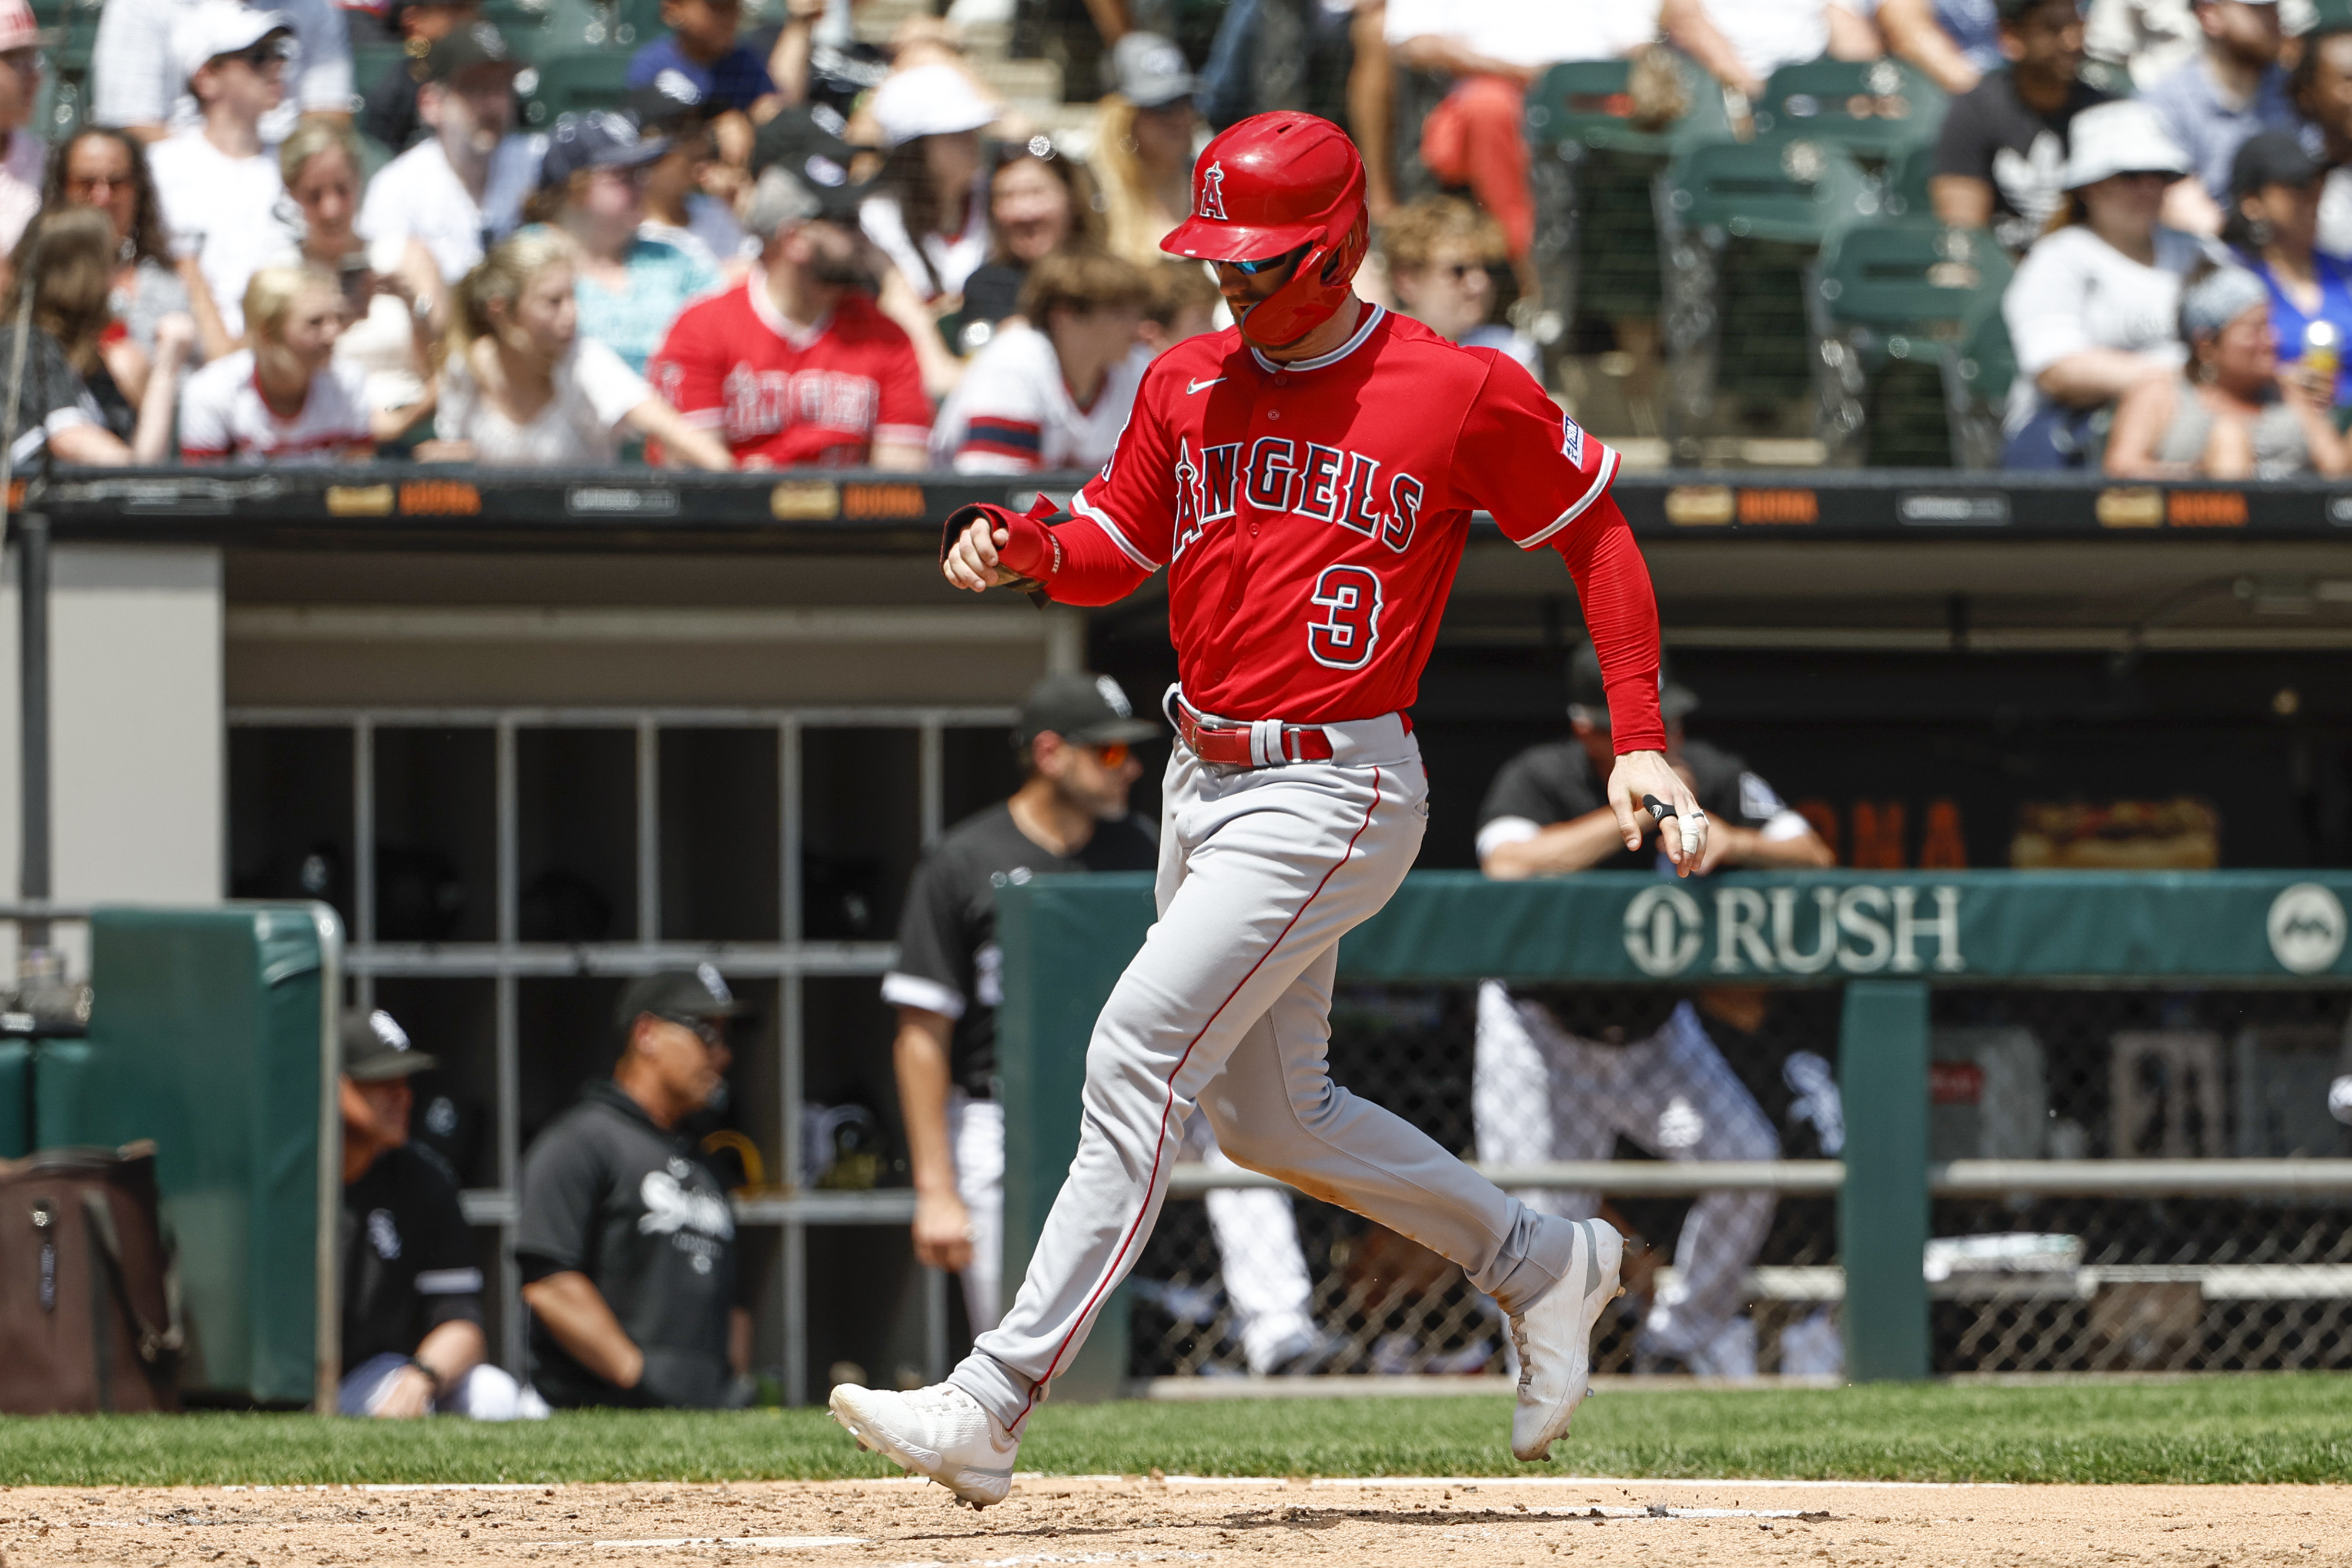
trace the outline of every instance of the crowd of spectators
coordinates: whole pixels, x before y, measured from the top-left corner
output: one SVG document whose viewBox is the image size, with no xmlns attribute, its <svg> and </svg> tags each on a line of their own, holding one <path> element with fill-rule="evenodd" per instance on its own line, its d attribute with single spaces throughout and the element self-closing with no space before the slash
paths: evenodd
<svg viewBox="0 0 2352 1568">
<path fill-rule="evenodd" d="M 1097 0 L 1086 7 L 1105 92 L 1085 122 L 1042 129 L 1006 106 L 963 49 L 956 22 L 1008 19 L 974 0 L 902 24 L 887 47 L 856 40 L 845 0 L 785 0 L 772 26 L 750 26 L 741 0 L 667 0 L 612 97 L 524 129 L 525 57 L 472 0 L 105 0 L 79 120 L 51 147 L 34 130 L 45 43 L 26 0 L 0 0 L 0 225 L 13 309 L 30 304 L 16 461 L 352 461 L 377 454 L 494 465 L 863 465 L 1007 472 L 1099 463 L 1154 352 L 1229 320 L 1206 273 L 1158 249 L 1188 204 L 1192 158 L 1216 123 L 1304 99 L 1347 121 L 1367 154 L 1376 243 L 1366 291 L 1450 337 L 1543 367 L 1527 325 L 1543 287 L 1526 120 L 1528 91 L 1553 64 L 1626 59 L 1634 113 L 1661 121 L 1718 92 L 1732 132 L 1750 135 L 1771 73 L 1817 57 L 1905 59 L 1948 95 L 1926 189 L 1937 219 L 1990 232 L 2019 262 L 2001 310 L 2019 369 L 2005 418 L 2011 465 L 2215 474 L 2333 471 L 2352 286 L 2352 0 L 1322 0 L 1306 35 L 1275 26 L 1273 0 L 1225 6 L 1207 34 L 1143 0 Z M 2192 272 L 2210 299 L 2265 301 L 2260 323 L 2187 308 Z M 400 47 L 396 62 L 355 85 L 352 41 Z M 94 314 L 82 302 L 95 238 L 109 287 Z M 1288 89 L 1252 51 L 1298 50 Z"/>
</svg>

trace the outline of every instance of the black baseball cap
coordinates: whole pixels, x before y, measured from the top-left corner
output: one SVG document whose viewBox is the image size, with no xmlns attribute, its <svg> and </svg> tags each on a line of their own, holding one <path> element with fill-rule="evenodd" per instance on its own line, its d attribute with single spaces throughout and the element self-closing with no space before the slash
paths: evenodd
<svg viewBox="0 0 2352 1568">
<path fill-rule="evenodd" d="M 2273 131 L 2256 133 L 2241 145 L 2231 162 L 2230 191 L 2234 198 L 2254 194 L 2273 184 L 2301 188 L 2317 181 L 2325 171 L 2305 151 L 2296 136 L 2289 132 Z"/>
<path fill-rule="evenodd" d="M 1160 724 L 1137 716 L 1119 684 L 1108 675 L 1072 673 L 1047 676 L 1030 689 L 1023 705 L 1017 738 L 1024 747 L 1042 732 L 1051 731 L 1082 746 L 1157 739 L 1162 732 Z"/>
<path fill-rule="evenodd" d="M 411 66 L 412 74 L 418 82 L 446 83 L 464 72 L 484 66 L 501 68 L 511 73 L 520 73 L 524 65 L 494 23 L 478 21 L 456 28 L 432 43 Z"/>
<path fill-rule="evenodd" d="M 379 1009 L 368 1011 L 346 1010 L 341 1028 L 341 1073 L 358 1082 L 382 1082 L 432 1070 L 439 1064 L 434 1056 L 413 1049 L 409 1036 L 387 1011 Z"/>
<path fill-rule="evenodd" d="M 1611 727 L 1607 693 L 1596 648 L 1589 639 L 1580 643 L 1568 663 L 1571 716 L 1604 730 Z M 1662 717 L 1668 721 L 1679 720 L 1700 706 L 1696 694 L 1673 681 L 1665 653 L 1660 650 L 1659 693 Z"/>
<path fill-rule="evenodd" d="M 689 1027 L 701 1020 L 740 1016 L 744 1010 L 714 965 L 704 963 L 690 970 L 662 971 L 635 978 L 623 991 L 614 1016 L 616 1026 L 625 1032 L 641 1014 L 647 1014 Z"/>
<path fill-rule="evenodd" d="M 636 122 L 618 110 L 595 110 L 583 113 L 567 113 L 559 117 L 550 133 L 539 180 L 541 190 L 564 185 L 574 172 L 593 168 L 637 169 L 658 160 L 667 152 L 668 142 L 661 137 L 641 137 Z"/>
<path fill-rule="evenodd" d="M 853 162 L 861 151 L 840 135 L 839 116 L 820 105 L 782 110 L 755 131 L 749 169 L 755 181 L 770 168 L 781 168 L 828 209 L 824 215 L 831 219 L 854 218 L 858 204 L 870 191 L 872 182 L 856 183 L 850 178 Z"/>
<path fill-rule="evenodd" d="M 673 69 L 661 71 L 653 80 L 631 91 L 624 101 L 624 110 L 635 123 L 643 135 L 669 136 L 698 130 L 730 106 L 726 101 L 706 92 L 683 72 Z"/>
</svg>

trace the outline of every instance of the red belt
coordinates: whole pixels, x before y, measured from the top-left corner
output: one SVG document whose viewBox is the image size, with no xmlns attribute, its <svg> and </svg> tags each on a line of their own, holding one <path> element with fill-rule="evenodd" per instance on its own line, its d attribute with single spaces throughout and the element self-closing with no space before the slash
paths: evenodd
<svg viewBox="0 0 2352 1568">
<path fill-rule="evenodd" d="M 1222 723 L 1197 717 L 1180 702 L 1171 702 L 1172 716 L 1181 739 L 1203 762 L 1248 768 L 1295 762 L 1330 760 L 1334 754 L 1329 737 L 1321 726 L 1280 725 L 1265 755 L 1258 755 L 1253 746 L 1253 725 Z"/>
</svg>

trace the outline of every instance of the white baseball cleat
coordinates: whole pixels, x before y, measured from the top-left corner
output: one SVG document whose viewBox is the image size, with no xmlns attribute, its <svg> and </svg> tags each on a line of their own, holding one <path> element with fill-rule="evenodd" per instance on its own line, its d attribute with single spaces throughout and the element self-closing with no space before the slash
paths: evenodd
<svg viewBox="0 0 2352 1568">
<path fill-rule="evenodd" d="M 1570 1221 L 1576 1229 L 1568 1272 L 1543 1298 L 1510 1320 L 1510 1333 L 1519 1364 L 1517 1402 L 1512 1426 L 1512 1450 L 1519 1460 L 1533 1462 L 1548 1458 L 1552 1442 L 1564 1434 L 1589 1385 L 1591 1343 L 1595 1323 L 1608 1302 L 1622 1293 L 1620 1276 L 1623 1240 L 1611 1226 L 1600 1220 Z"/>
<path fill-rule="evenodd" d="M 881 1453 L 912 1473 L 946 1486 L 957 1498 L 978 1508 L 1003 1500 L 1008 1494 L 1018 1442 L 966 1392 L 947 1383 L 903 1393 L 844 1384 L 835 1386 L 828 1402 L 831 1416 L 856 1438 L 860 1448 Z"/>
</svg>

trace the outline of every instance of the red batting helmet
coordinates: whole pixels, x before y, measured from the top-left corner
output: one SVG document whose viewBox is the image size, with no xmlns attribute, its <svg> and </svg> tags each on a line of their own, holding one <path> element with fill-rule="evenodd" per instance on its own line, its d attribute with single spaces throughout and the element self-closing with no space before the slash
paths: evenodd
<svg viewBox="0 0 2352 1568">
<path fill-rule="evenodd" d="M 1242 330 L 1253 341 L 1271 347 L 1295 342 L 1330 319 L 1348 297 L 1349 283 L 1367 252 L 1369 230 L 1364 167 L 1356 149 L 1339 126 L 1302 111 L 1257 114 L 1233 125 L 1206 144 L 1194 171 L 1192 214 L 1160 243 L 1171 255 L 1215 261 L 1264 260 L 1307 246 L 1288 283 L 1248 311 Z"/>
</svg>

